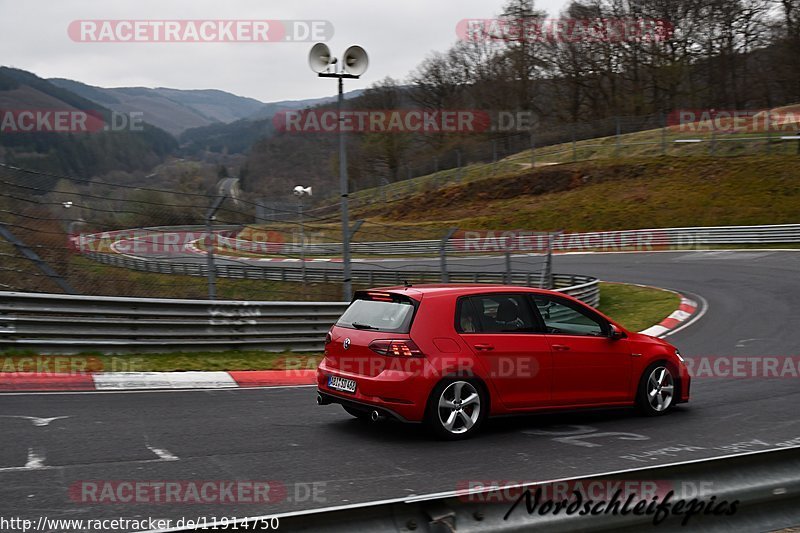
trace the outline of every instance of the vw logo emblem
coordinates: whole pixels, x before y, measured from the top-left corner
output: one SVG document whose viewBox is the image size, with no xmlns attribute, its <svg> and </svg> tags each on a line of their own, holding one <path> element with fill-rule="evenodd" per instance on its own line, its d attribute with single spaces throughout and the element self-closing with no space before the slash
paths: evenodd
<svg viewBox="0 0 800 533">
<path fill-rule="evenodd" d="M 351 344 L 351 342 L 350 338 L 346 338 L 343 343 L 343 346 L 344 350 L 348 350 Z"/>
</svg>

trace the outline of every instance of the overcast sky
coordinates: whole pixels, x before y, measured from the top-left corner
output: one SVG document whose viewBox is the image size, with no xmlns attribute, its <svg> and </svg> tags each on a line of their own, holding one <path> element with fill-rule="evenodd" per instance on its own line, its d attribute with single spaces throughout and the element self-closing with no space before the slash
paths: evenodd
<svg viewBox="0 0 800 533">
<path fill-rule="evenodd" d="M 493 18 L 506 0 L 106 0 L 0 0 L 0 64 L 28 70 L 42 77 L 62 77 L 104 87 L 137 86 L 189 89 L 214 88 L 265 101 L 312 98 L 335 93 L 335 81 L 316 79 L 307 66 L 307 56 L 311 43 L 86 43 L 70 40 L 67 30 L 72 21 L 89 19 L 110 20 L 240 19 L 295 20 L 327 20 L 333 24 L 335 35 L 328 43 L 337 55 L 352 43 L 362 45 L 370 54 L 370 68 L 361 80 L 346 82 L 346 91 L 367 86 L 387 76 L 403 80 L 432 51 L 445 51 L 457 38 L 455 29 L 458 21 L 469 18 Z M 536 5 L 555 17 L 565 4 L 565 0 L 539 0 Z"/>
</svg>

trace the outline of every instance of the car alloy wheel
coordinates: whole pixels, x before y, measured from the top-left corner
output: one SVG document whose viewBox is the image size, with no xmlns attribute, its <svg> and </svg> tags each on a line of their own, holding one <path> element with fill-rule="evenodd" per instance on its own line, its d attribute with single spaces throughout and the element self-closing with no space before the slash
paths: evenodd
<svg viewBox="0 0 800 533">
<path fill-rule="evenodd" d="M 658 366 L 653 369 L 648 378 L 647 385 L 647 400 L 654 412 L 663 412 L 669 409 L 673 402 L 674 396 L 674 381 L 671 373 L 665 366 Z"/>
<path fill-rule="evenodd" d="M 444 388 L 439 397 L 437 408 L 438 417 L 442 427 L 448 432 L 457 435 L 467 433 L 478 421 L 481 414 L 481 402 L 480 395 L 474 385 L 466 381 L 454 381 Z"/>
</svg>

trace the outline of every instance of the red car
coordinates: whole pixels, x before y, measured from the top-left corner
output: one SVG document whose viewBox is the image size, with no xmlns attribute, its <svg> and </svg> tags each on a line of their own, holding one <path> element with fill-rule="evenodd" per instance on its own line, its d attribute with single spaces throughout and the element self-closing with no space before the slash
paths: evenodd
<svg viewBox="0 0 800 533">
<path fill-rule="evenodd" d="M 318 405 L 337 403 L 355 417 L 377 421 L 388 417 L 407 422 L 425 422 L 440 438 L 457 439 L 474 434 L 488 416 L 593 407 L 636 406 L 647 416 L 663 415 L 679 403 L 689 401 L 690 377 L 679 351 L 666 341 L 629 331 L 583 302 L 558 292 L 511 286 L 464 285 L 430 285 L 384 288 L 357 292 L 353 301 L 326 336 L 325 355 L 317 370 Z"/>
</svg>

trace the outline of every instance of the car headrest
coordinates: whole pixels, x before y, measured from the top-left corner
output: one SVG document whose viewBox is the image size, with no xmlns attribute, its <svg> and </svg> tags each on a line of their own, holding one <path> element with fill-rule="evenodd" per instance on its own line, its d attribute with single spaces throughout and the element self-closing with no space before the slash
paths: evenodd
<svg viewBox="0 0 800 533">
<path fill-rule="evenodd" d="M 512 322 L 518 319 L 518 308 L 515 302 L 511 299 L 507 299 L 502 301 L 499 305 L 496 319 L 501 322 Z"/>
</svg>

